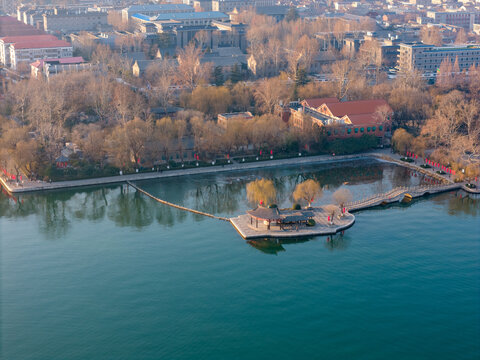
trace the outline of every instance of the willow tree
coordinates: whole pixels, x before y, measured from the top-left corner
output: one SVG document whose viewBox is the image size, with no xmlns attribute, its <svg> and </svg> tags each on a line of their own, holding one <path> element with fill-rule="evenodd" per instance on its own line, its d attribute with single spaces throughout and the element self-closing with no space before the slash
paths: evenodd
<svg viewBox="0 0 480 360">
<path fill-rule="evenodd" d="M 259 205 L 274 203 L 276 199 L 276 192 L 274 184 L 272 180 L 268 180 L 261 178 L 263 179 L 258 179 L 248 183 L 246 188 L 247 192 L 247 197 L 248 201 L 252 204 L 261 204 Z"/>
<path fill-rule="evenodd" d="M 309 179 L 297 185 L 293 193 L 293 197 L 296 202 L 303 203 L 307 203 L 310 208 L 311 203 L 322 196 L 322 190 L 319 182 L 312 179 Z"/>
</svg>

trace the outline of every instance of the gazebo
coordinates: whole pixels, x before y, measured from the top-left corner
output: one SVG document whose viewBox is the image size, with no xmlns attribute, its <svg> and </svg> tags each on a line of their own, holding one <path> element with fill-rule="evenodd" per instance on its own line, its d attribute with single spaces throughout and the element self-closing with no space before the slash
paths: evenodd
<svg viewBox="0 0 480 360">
<path fill-rule="evenodd" d="M 267 229 L 270 230 L 270 225 L 272 221 L 275 222 L 279 222 L 282 220 L 282 216 L 280 214 L 279 210 L 276 208 L 268 208 L 260 206 L 253 210 L 247 210 L 247 212 L 250 216 L 251 220 L 251 225 L 253 225 L 253 219 L 257 220 L 256 221 L 256 226 L 258 229 L 258 220 L 268 222 Z"/>
</svg>

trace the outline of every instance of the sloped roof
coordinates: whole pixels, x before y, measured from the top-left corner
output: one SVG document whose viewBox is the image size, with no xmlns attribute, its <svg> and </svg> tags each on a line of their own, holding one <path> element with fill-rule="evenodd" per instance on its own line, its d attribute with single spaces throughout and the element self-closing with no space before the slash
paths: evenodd
<svg viewBox="0 0 480 360">
<path fill-rule="evenodd" d="M 327 106 L 330 111 L 334 116 L 341 117 L 348 115 L 351 120 L 353 115 L 368 114 L 372 114 L 376 112 L 379 107 L 383 106 L 387 106 L 391 109 L 386 101 L 382 99 L 376 99 L 374 100 L 364 100 L 343 102 L 329 103 L 328 102 Z"/>
<path fill-rule="evenodd" d="M 256 218 L 264 220 L 277 220 L 281 218 L 279 211 L 277 208 L 268 208 L 260 206 L 253 210 L 247 210 L 247 213 L 253 217 Z"/>
<path fill-rule="evenodd" d="M 54 40 L 58 40 L 55 36 L 51 35 L 22 35 L 18 36 L 7 36 L 0 38 L 1 41 L 6 44 L 16 43 L 27 42 L 35 41 Z"/>
<path fill-rule="evenodd" d="M 16 49 L 30 49 L 51 48 L 65 47 L 69 47 L 73 46 L 69 43 L 65 41 L 61 40 L 45 40 L 39 41 L 31 40 L 33 41 L 28 41 L 16 43 L 14 43 L 10 46 L 12 46 Z"/>
<path fill-rule="evenodd" d="M 326 98 L 314 98 L 306 99 L 302 102 L 305 102 L 305 105 L 313 108 L 317 108 L 326 103 L 336 103 L 340 101 L 337 98 L 333 97 L 328 97 Z"/>
</svg>

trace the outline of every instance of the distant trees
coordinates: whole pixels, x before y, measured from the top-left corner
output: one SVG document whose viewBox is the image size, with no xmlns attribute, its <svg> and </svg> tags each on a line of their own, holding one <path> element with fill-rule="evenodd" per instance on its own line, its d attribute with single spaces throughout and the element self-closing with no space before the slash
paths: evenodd
<svg viewBox="0 0 480 360">
<path fill-rule="evenodd" d="M 248 183 L 246 188 L 248 201 L 253 205 L 262 205 L 274 203 L 276 200 L 276 192 L 275 187 L 272 180 L 262 179 L 258 179 Z"/>
<path fill-rule="evenodd" d="M 424 26 L 421 30 L 420 34 L 420 38 L 423 43 L 426 44 L 437 46 L 441 46 L 443 43 L 443 39 L 439 29 L 437 27 L 433 26 Z"/>
<path fill-rule="evenodd" d="M 261 111 L 265 113 L 273 113 L 276 105 L 278 105 L 283 100 L 284 104 L 289 97 L 288 92 L 288 87 L 287 83 L 283 81 L 279 77 L 261 80 L 255 88 L 254 91 L 254 97 Z"/>
<path fill-rule="evenodd" d="M 195 88 L 191 94 L 190 99 L 188 103 L 191 108 L 198 110 L 213 117 L 220 113 L 225 113 L 232 103 L 232 98 L 229 91 L 226 87 L 218 86 L 216 87 L 199 87 Z"/>
<path fill-rule="evenodd" d="M 196 47 L 194 42 L 191 43 L 179 51 L 177 59 L 178 61 L 177 74 L 179 82 L 188 88 L 192 90 L 196 87 L 197 84 L 209 78 L 211 70 L 209 65 L 200 63 L 203 55 L 202 49 L 200 47 Z"/>
<path fill-rule="evenodd" d="M 312 179 L 309 179 L 297 185 L 293 193 L 293 198 L 296 202 L 303 203 L 307 203 L 309 208 L 313 202 L 317 199 L 321 197 L 323 192 L 322 191 L 320 184 L 316 181 Z"/>
<path fill-rule="evenodd" d="M 175 82 L 174 68 L 168 60 L 161 60 L 163 61 L 156 62 L 147 68 L 146 73 L 146 78 L 151 87 L 150 92 L 159 105 L 166 111 L 169 105 L 173 101 L 174 95 L 173 86 Z"/>
</svg>

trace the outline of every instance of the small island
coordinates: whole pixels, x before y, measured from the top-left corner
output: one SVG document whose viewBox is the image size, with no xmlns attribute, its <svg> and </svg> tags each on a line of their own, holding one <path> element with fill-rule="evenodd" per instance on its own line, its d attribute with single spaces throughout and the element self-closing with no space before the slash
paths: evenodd
<svg viewBox="0 0 480 360">
<path fill-rule="evenodd" d="M 322 195 L 322 188 L 317 181 L 310 179 L 297 185 L 291 197 L 297 202 L 289 209 L 280 209 L 273 202 L 277 197 L 272 180 L 260 179 L 247 184 L 247 196 L 250 203 L 257 203 L 256 208 L 249 210 L 244 214 L 230 219 L 232 224 L 244 239 L 264 238 L 271 237 L 277 238 L 324 235 L 334 234 L 352 226 L 355 221 L 354 215 L 349 213 L 343 205 L 352 199 L 352 194 L 345 188 L 339 189 L 334 195 L 335 205 L 312 207 L 311 204 Z M 270 201 L 272 202 L 269 206 L 263 206 Z M 301 203 L 307 204 L 302 208 Z"/>
</svg>

